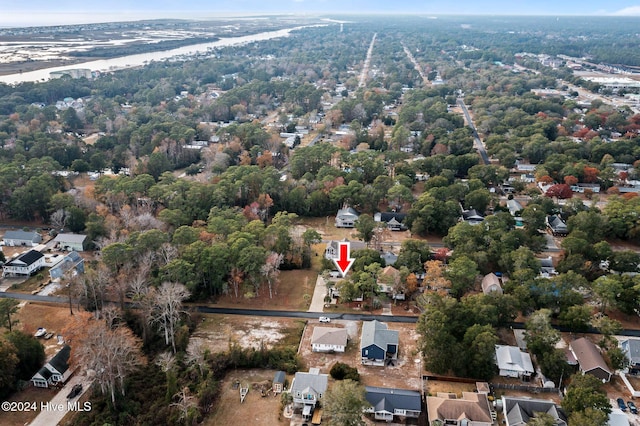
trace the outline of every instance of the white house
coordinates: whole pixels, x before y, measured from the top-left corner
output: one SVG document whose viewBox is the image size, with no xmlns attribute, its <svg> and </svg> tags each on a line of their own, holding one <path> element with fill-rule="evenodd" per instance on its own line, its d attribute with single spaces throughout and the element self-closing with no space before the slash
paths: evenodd
<svg viewBox="0 0 640 426">
<path fill-rule="evenodd" d="M 31 250 L 9 261 L 3 265 L 3 276 L 28 276 L 32 274 L 45 266 L 45 256 L 41 253 L 35 250 Z"/>
<path fill-rule="evenodd" d="M 355 227 L 355 223 L 358 219 L 359 215 L 353 208 L 348 207 L 338 210 L 336 215 L 335 224 L 336 228 L 351 228 Z"/>
<path fill-rule="evenodd" d="M 30 231 L 26 231 L 18 230 L 14 231 L 10 230 L 5 233 L 3 239 L 5 246 L 27 246 L 32 247 L 37 245 L 42 242 L 42 238 L 39 233 Z"/>
<path fill-rule="evenodd" d="M 522 351 L 516 346 L 495 345 L 495 353 L 496 363 L 499 369 L 499 376 L 526 379 L 531 377 L 535 370 L 534 370 L 530 355 L 526 352 Z"/>
<path fill-rule="evenodd" d="M 84 243 L 87 237 L 86 235 L 79 234 L 65 233 L 61 233 L 56 236 L 53 241 L 55 242 L 57 246 L 60 250 L 69 251 L 77 251 L 79 252 L 84 251 Z"/>
<path fill-rule="evenodd" d="M 320 374 L 319 368 L 311 368 L 308 373 L 302 372 L 297 372 L 294 377 L 290 392 L 293 398 L 294 408 L 302 408 L 302 414 L 304 418 L 308 420 L 311 416 L 316 405 L 322 400 L 328 385 L 328 374 Z"/>
<path fill-rule="evenodd" d="M 321 327 L 315 327 L 311 338 L 312 352 L 345 352 L 348 338 L 347 330 L 343 328 Z"/>
<path fill-rule="evenodd" d="M 72 371 L 69 367 L 68 362 L 70 355 L 70 346 L 66 345 L 30 379 L 34 386 L 38 387 L 47 388 L 55 385 L 59 383 L 64 383 L 71 375 Z"/>
</svg>

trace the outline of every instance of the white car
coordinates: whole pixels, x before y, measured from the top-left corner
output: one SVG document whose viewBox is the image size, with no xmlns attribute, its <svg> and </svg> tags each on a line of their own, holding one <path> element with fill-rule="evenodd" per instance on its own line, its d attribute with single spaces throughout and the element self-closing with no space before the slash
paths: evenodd
<svg viewBox="0 0 640 426">
<path fill-rule="evenodd" d="M 332 320 L 328 317 L 322 316 L 323 317 L 319 317 L 319 322 L 326 323 L 328 323 Z"/>
</svg>

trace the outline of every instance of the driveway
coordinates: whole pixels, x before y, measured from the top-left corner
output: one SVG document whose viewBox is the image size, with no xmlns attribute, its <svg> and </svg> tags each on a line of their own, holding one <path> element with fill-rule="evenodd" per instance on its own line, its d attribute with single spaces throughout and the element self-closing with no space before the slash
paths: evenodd
<svg viewBox="0 0 640 426">
<path fill-rule="evenodd" d="M 319 275 L 318 275 L 311 303 L 308 312 L 315 312 L 322 313 L 324 308 L 324 298 L 327 294 L 327 289 L 326 284 L 323 278 Z"/>
<path fill-rule="evenodd" d="M 39 408 L 40 412 L 36 418 L 28 426 L 50 426 L 59 424 L 69 411 L 90 411 L 91 407 L 90 402 L 80 402 L 81 396 L 88 390 L 91 385 L 91 381 L 85 375 L 75 374 L 69 380 L 61 390 L 47 403 L 43 402 Z M 82 383 L 83 389 L 79 395 L 71 399 L 66 399 L 73 386 L 78 383 Z"/>
</svg>

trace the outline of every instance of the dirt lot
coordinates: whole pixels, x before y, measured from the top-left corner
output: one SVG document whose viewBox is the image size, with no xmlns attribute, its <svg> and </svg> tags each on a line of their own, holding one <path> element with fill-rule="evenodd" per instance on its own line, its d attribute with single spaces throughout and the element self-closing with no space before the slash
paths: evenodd
<svg viewBox="0 0 640 426">
<path fill-rule="evenodd" d="M 378 386 L 417 390 L 420 389 L 420 365 L 417 349 L 418 336 L 414 324 L 388 323 L 389 329 L 399 331 L 400 340 L 399 345 L 399 361 L 396 366 L 379 367 L 367 366 L 362 366 L 360 360 L 360 344 L 361 322 L 336 320 L 331 322 L 330 327 L 343 327 L 347 328 L 350 339 L 345 353 L 337 353 L 331 354 L 311 352 L 311 338 L 314 327 L 326 326 L 314 320 L 309 322 L 304 332 L 299 353 L 309 367 L 319 367 L 322 373 L 328 373 L 332 365 L 339 361 L 357 368 L 361 376 L 361 382 L 367 386 Z"/>
<path fill-rule="evenodd" d="M 305 324 L 303 320 L 284 318 L 261 318 L 231 315 L 206 315 L 196 331 L 192 334 L 192 339 L 203 339 L 208 348 L 213 352 L 223 352 L 229 349 L 230 342 L 234 342 L 245 348 L 259 348 L 262 344 L 267 347 L 292 345 L 298 347 L 299 337 Z"/>
<path fill-rule="evenodd" d="M 16 317 L 19 321 L 17 328 L 29 334 L 33 334 L 39 327 L 43 327 L 54 334 L 61 333 L 69 321 L 70 315 L 68 306 L 33 302 L 27 302 L 20 310 Z M 41 339 L 41 343 L 45 346 L 45 350 L 47 357 L 53 356 L 58 351 L 60 347 L 57 343 L 57 339 L 54 337 L 49 340 Z"/>
<path fill-rule="evenodd" d="M 240 294 L 238 298 L 231 294 L 219 298 L 216 302 L 216 306 L 225 307 L 236 307 L 263 309 L 282 310 L 307 310 L 309 306 L 314 289 L 317 276 L 317 272 L 310 270 L 293 270 L 280 272 L 280 282 L 277 287 L 277 292 L 271 300 L 269 297 L 268 290 L 265 286 L 257 296 L 252 298 L 245 298 Z"/>
<path fill-rule="evenodd" d="M 221 387 L 222 391 L 219 399 L 213 411 L 202 424 L 207 426 L 222 425 L 232 425 L 239 421 L 246 425 L 288 425 L 289 421 L 282 414 L 279 394 L 275 397 L 271 392 L 268 396 L 262 397 L 258 386 L 262 384 L 270 383 L 273 379 L 276 370 L 238 370 L 230 372 L 223 381 Z M 249 385 L 250 389 L 244 402 L 240 403 L 239 389 L 233 385 L 237 382 L 243 385 Z M 292 377 L 287 377 L 290 382 Z"/>
</svg>

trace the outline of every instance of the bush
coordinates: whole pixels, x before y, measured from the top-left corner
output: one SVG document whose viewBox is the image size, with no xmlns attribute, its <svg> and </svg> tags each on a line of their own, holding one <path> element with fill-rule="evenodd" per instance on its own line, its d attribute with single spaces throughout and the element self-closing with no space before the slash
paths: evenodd
<svg viewBox="0 0 640 426">
<path fill-rule="evenodd" d="M 351 380 L 359 382 L 360 377 L 357 368 L 348 365 L 340 362 L 336 362 L 332 367 L 330 371 L 331 377 L 337 380 Z"/>
</svg>

